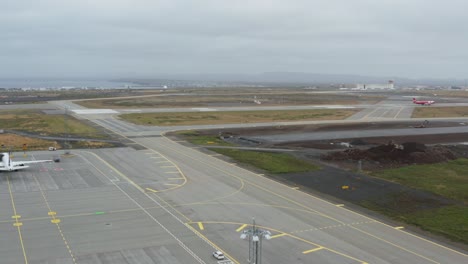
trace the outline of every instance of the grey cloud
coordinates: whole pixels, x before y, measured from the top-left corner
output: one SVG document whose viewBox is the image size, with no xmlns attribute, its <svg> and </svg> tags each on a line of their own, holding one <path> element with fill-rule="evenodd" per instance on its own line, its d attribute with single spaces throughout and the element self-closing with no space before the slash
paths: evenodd
<svg viewBox="0 0 468 264">
<path fill-rule="evenodd" d="M 38 0 L 32 1 L 18 0 L 0 4 L 0 31 L 3 37 L 0 43 L 1 77 L 53 75 L 80 76 L 92 75 L 119 76 L 127 74 L 151 75 L 170 73 L 257 73 L 267 71 L 290 71 L 345 74 L 450 77 L 464 78 L 467 55 L 465 48 L 467 41 L 468 19 L 464 13 L 468 6 L 464 1 L 382 0 L 258 1 L 184 1 L 180 0 L 154 1 L 132 0 L 68 1 Z"/>
</svg>

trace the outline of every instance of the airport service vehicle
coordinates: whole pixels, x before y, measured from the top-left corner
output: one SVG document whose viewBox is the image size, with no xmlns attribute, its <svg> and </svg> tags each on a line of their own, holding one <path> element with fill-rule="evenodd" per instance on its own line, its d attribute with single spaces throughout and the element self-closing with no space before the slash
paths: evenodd
<svg viewBox="0 0 468 264">
<path fill-rule="evenodd" d="M 0 153 L 0 159 L 1 157 L 0 166 L 0 171 L 17 171 L 17 170 L 29 168 L 30 167 L 25 164 L 41 163 L 46 162 L 52 162 L 52 160 L 44 160 L 24 161 L 12 161 L 8 152 L 4 152 L 6 153 Z"/>
<path fill-rule="evenodd" d="M 435 103 L 435 101 L 423 100 L 416 100 L 416 98 L 413 98 L 413 103 L 415 104 L 426 105 L 430 105 L 434 103 Z"/>
<path fill-rule="evenodd" d="M 225 258 L 223 253 L 222 252 L 218 250 L 218 251 L 213 252 L 214 259 L 215 258 L 219 260 L 223 260 Z"/>
</svg>

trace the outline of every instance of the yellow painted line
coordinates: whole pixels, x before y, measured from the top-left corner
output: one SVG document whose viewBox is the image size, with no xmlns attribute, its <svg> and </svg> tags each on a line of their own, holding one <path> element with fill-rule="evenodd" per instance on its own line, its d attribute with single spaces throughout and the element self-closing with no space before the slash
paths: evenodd
<svg viewBox="0 0 468 264">
<path fill-rule="evenodd" d="M 247 224 L 244 224 L 241 226 L 237 229 L 236 228 L 236 232 L 238 232 L 242 231 L 246 226 L 247 228 Z"/>
<path fill-rule="evenodd" d="M 142 187 L 137 184 L 109 163 L 101 158 L 96 153 L 84 151 L 94 156 L 98 159 L 103 163 L 105 164 L 124 179 L 131 184 L 141 192 L 144 193 L 144 191 Z M 90 162 L 91 166 L 92 166 L 102 174 L 105 175 L 107 175 L 93 164 L 91 163 Z"/>
<path fill-rule="evenodd" d="M 181 173 L 178 171 L 174 171 L 176 172 L 164 172 L 168 174 L 172 174 Z M 182 177 L 182 179 L 183 179 L 183 178 Z"/>
<path fill-rule="evenodd" d="M 149 158 L 156 159 L 164 159 L 164 157 L 160 157 L 156 156 L 155 157 L 151 157 Z"/>
<path fill-rule="evenodd" d="M 286 235 L 286 233 L 282 233 L 280 234 L 276 234 L 278 235 L 271 236 L 271 239 L 281 237 Z"/>
<path fill-rule="evenodd" d="M 165 160 L 167 161 L 162 161 L 156 162 L 156 164 L 169 163 L 170 161 Z"/>
<path fill-rule="evenodd" d="M 18 219 L 21 218 L 21 215 L 14 215 L 10 218 L 14 219 Z"/>
<path fill-rule="evenodd" d="M 155 190 L 150 188 L 146 188 L 146 190 L 156 193 L 157 192 L 159 192 Z"/>
<path fill-rule="evenodd" d="M 343 204 L 336 204 L 337 207 L 343 207 L 345 205 Z"/>
<path fill-rule="evenodd" d="M 65 236 L 59 224 L 62 221 L 54 216 L 57 214 L 55 211 L 52 211 L 51 207 L 44 192 L 39 183 L 36 176 L 32 175 L 36 183 L 39 187 L 40 192 L 48 209 L 48 214 L 51 218 L 51 223 L 56 224 L 57 229 L 64 242 L 65 246 L 66 246 L 71 257 L 73 264 L 77 264 L 75 257 L 72 251 L 69 246 Z"/>
<path fill-rule="evenodd" d="M 319 247 L 317 248 L 305 251 L 301 252 L 304 254 L 307 254 L 313 252 L 323 249 L 325 249 L 323 247 Z"/>
<path fill-rule="evenodd" d="M 15 222 L 17 223 L 13 223 L 13 226 L 19 227 L 23 225 L 22 222 Z"/>
<path fill-rule="evenodd" d="M 176 166 L 171 165 L 173 166 L 161 166 L 161 168 L 172 168 Z"/>
<path fill-rule="evenodd" d="M 204 227 L 202 222 L 198 222 L 198 226 L 200 230 L 204 230 Z"/>
<path fill-rule="evenodd" d="M 396 227 L 394 228 L 399 230 L 405 228 L 402 226 L 398 226 L 400 227 Z"/>
<path fill-rule="evenodd" d="M 168 179 L 172 180 L 185 179 L 183 178 L 179 178 L 181 177 L 177 178 L 168 178 Z"/>
<path fill-rule="evenodd" d="M 11 189 L 11 185 L 8 174 L 7 176 L 7 180 L 10 197 L 12 208 L 13 208 L 14 216 L 19 216 L 19 217 L 15 218 L 16 224 L 15 222 L 18 232 L 19 239 L 22 250 L 23 255 L 25 264 L 28 264 L 28 260 L 22 236 L 20 225 L 18 219 L 20 217 L 18 214 L 17 213 L 15 204 L 12 190 Z"/>
<path fill-rule="evenodd" d="M 173 186 L 177 186 L 180 184 L 174 184 L 166 183 L 164 185 Z"/>
</svg>

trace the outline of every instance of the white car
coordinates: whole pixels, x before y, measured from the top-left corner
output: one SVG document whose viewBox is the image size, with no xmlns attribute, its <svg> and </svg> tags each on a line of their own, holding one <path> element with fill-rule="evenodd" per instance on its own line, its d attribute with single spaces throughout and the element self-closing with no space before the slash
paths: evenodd
<svg viewBox="0 0 468 264">
<path fill-rule="evenodd" d="M 218 251 L 213 252 L 213 256 L 217 259 L 219 260 L 223 260 L 225 258 L 223 253 L 222 252 L 218 250 Z"/>
</svg>

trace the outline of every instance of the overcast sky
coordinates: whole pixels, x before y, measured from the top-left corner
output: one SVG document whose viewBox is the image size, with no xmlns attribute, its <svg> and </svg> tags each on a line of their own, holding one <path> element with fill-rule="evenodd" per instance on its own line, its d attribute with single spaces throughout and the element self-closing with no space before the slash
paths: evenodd
<svg viewBox="0 0 468 264">
<path fill-rule="evenodd" d="M 468 1 L 464 0 L 272 0 L 211 0 L 162 0 L 0 0 L 0 78 L 23 77 L 155 77 L 162 74 L 233 73 L 254 73 L 281 71 L 382 76 L 457 78 L 468 78 Z"/>
</svg>

